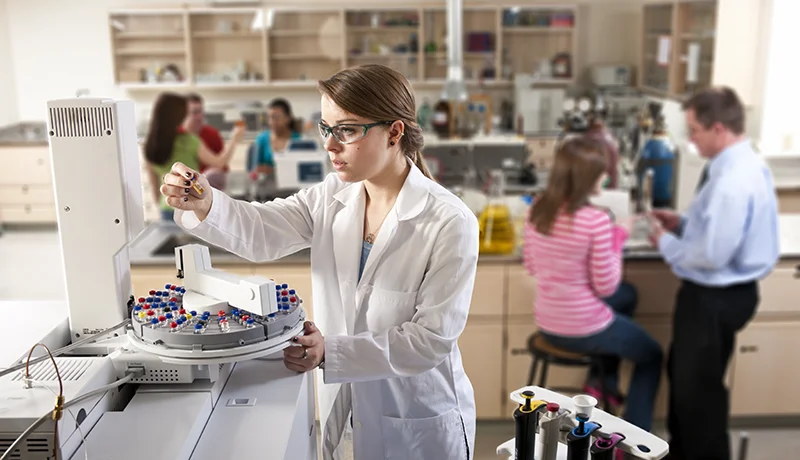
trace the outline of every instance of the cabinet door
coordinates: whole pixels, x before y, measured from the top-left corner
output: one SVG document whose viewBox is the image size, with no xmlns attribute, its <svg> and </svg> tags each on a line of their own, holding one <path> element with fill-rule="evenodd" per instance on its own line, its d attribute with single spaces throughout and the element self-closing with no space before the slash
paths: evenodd
<svg viewBox="0 0 800 460">
<path fill-rule="evenodd" d="M 0 204 L 0 222 L 5 223 L 42 224 L 57 223 L 57 216 L 54 204 L 45 204 L 28 203 L 24 204 Z"/>
<path fill-rule="evenodd" d="M 532 318 L 527 321 L 517 321 L 509 322 L 507 326 L 508 344 L 505 353 L 506 373 L 504 417 L 511 418 L 516 405 L 507 396 L 513 391 L 526 386 L 532 362 L 532 356 L 527 351 L 528 337 L 536 331 L 535 325 Z M 588 367 L 566 367 L 551 364 L 548 369 L 548 373 L 545 388 L 557 387 L 581 389 L 584 385 L 588 372 Z M 538 386 L 542 366 L 540 362 L 539 371 L 533 383 Z"/>
<path fill-rule="evenodd" d="M 293 266 L 277 264 L 264 264 L 256 267 L 255 274 L 266 278 L 272 279 L 277 283 L 285 283 L 289 285 L 290 289 L 295 289 L 297 293 L 303 301 L 302 305 L 306 313 L 308 320 L 313 321 L 313 300 L 311 270 L 310 264 L 306 265 L 297 265 Z"/>
<path fill-rule="evenodd" d="M 800 190 L 794 189 L 777 189 L 777 195 L 779 203 L 779 208 L 781 213 L 796 213 L 800 212 Z"/>
<path fill-rule="evenodd" d="M 0 204 L 54 204 L 54 191 L 51 185 L 22 184 L 20 185 L 0 185 Z"/>
<path fill-rule="evenodd" d="M 526 269 L 522 266 L 510 265 L 508 269 L 508 315 L 513 316 L 518 316 L 524 318 L 533 318 L 534 302 L 536 291 L 536 279 L 529 275 Z"/>
<path fill-rule="evenodd" d="M 758 312 L 795 312 L 800 311 L 800 305 L 797 304 L 797 299 L 800 298 L 800 279 L 794 278 L 800 271 L 796 266 L 800 261 L 782 261 L 773 271 L 773 272 L 759 283 L 759 293 L 761 298 L 758 308 Z"/>
<path fill-rule="evenodd" d="M 505 277 L 506 265 L 478 264 L 469 316 L 493 316 L 500 317 L 504 314 L 505 291 Z"/>
<path fill-rule="evenodd" d="M 508 397 L 503 393 L 502 350 L 503 327 L 500 321 L 475 319 L 470 318 L 458 342 L 461 353 L 465 371 L 473 386 L 475 395 L 477 416 L 480 419 L 499 419 L 502 414 L 503 401 Z"/>
<path fill-rule="evenodd" d="M 674 308 L 674 302 L 680 282 L 671 272 L 669 266 L 661 261 L 626 260 L 624 266 L 624 277 L 626 281 L 632 284 L 637 288 L 638 296 L 637 317 L 671 315 Z"/>
<path fill-rule="evenodd" d="M 0 162 L 3 166 L 2 183 L 8 185 L 37 184 L 44 185 L 52 183 L 50 158 L 49 146 L 15 147 L 0 148 Z"/>
<path fill-rule="evenodd" d="M 639 323 L 661 346 L 664 353 L 664 360 L 662 366 L 662 373 L 659 388 L 656 399 L 654 411 L 654 419 L 662 419 L 666 418 L 668 405 L 669 385 L 667 370 L 667 361 L 669 349 L 672 337 L 672 328 L 668 318 L 662 321 L 643 321 Z M 631 362 L 622 359 L 620 366 L 619 379 L 620 389 L 624 395 L 628 393 L 629 385 L 633 370 L 633 366 Z"/>
<path fill-rule="evenodd" d="M 800 367 L 797 363 L 796 350 L 800 349 L 800 321 L 787 321 L 778 323 L 754 322 L 738 335 L 734 353 L 732 386 L 731 391 L 731 414 L 738 416 L 785 415 L 800 415 L 800 400 L 796 396 L 797 389 L 800 385 Z"/>
<path fill-rule="evenodd" d="M 131 277 L 133 288 L 134 297 L 147 297 L 149 290 L 162 290 L 167 283 L 178 285 L 183 285 L 183 280 L 177 278 L 177 270 L 174 265 L 167 265 L 156 267 L 132 267 L 131 272 Z"/>
</svg>

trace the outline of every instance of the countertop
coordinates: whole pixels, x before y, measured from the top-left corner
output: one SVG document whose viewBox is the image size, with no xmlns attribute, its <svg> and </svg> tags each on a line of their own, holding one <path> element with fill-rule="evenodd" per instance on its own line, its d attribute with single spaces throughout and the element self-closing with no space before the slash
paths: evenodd
<svg viewBox="0 0 800 460">
<path fill-rule="evenodd" d="M 135 239 L 130 248 L 131 266 L 162 266 L 175 264 L 174 247 L 168 247 L 159 255 L 152 254 L 158 249 L 163 248 L 170 238 L 178 238 L 178 244 L 205 243 L 190 236 L 174 223 L 168 222 L 157 222 L 151 224 Z M 800 257 L 800 214 L 782 214 L 779 221 L 780 233 L 780 253 L 782 258 L 793 258 Z M 661 258 L 659 252 L 643 241 L 629 240 L 624 250 L 624 259 L 629 260 L 656 260 Z M 212 263 L 216 265 L 237 265 L 254 263 L 235 255 L 212 246 L 210 247 Z M 278 260 L 259 263 L 255 265 L 285 264 L 294 265 L 306 265 L 310 263 L 310 250 L 306 249 Z M 478 263 L 522 263 L 522 258 L 520 254 L 510 255 L 481 255 Z"/>
</svg>

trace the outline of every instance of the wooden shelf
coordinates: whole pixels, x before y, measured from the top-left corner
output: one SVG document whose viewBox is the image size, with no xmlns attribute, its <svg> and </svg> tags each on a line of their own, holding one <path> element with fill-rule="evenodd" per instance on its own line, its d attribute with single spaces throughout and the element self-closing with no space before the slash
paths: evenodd
<svg viewBox="0 0 800 460">
<path fill-rule="evenodd" d="M 167 65 L 176 66 L 187 82 L 180 87 L 204 89 L 314 88 L 318 79 L 327 77 L 347 66 L 372 62 L 385 64 L 401 72 L 417 87 L 437 87 L 443 85 L 447 73 L 446 32 L 446 11 L 443 7 L 414 5 L 367 8 L 277 8 L 268 24 L 257 8 L 186 7 L 182 9 L 158 10 L 153 9 L 112 11 L 109 16 L 116 83 L 128 90 L 152 90 L 176 86 L 170 83 L 156 85 L 139 81 L 151 78 Z M 511 76 L 516 73 L 529 72 L 542 62 L 563 53 L 574 59 L 577 49 L 576 28 L 577 6 L 519 6 L 512 4 L 464 6 L 464 75 L 469 84 L 497 88 L 512 88 Z M 574 79 L 544 81 L 540 84 L 564 84 Z M 259 23 L 271 29 L 253 31 L 252 26 Z"/>
<path fill-rule="evenodd" d="M 681 100 L 695 90 L 710 85 L 713 72 L 713 58 L 715 38 L 715 23 L 717 2 L 713 0 L 680 0 L 656 4 L 648 4 L 643 7 L 643 24 L 640 68 L 638 72 L 639 86 L 643 91 L 657 96 Z M 688 63 L 690 56 L 696 59 L 691 67 Z"/>
</svg>

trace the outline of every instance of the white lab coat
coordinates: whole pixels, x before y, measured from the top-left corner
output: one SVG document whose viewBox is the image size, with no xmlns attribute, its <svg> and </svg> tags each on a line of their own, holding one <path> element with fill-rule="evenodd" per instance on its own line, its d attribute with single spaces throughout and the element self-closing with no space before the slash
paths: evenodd
<svg viewBox="0 0 800 460">
<path fill-rule="evenodd" d="M 214 189 L 211 214 L 200 224 L 193 213 L 176 212 L 175 219 L 180 226 L 213 245 L 217 245 L 253 262 L 278 259 L 310 246 L 315 321 L 325 338 L 324 384 L 318 388 L 324 459 L 333 459 L 352 410 L 354 459 L 358 460 L 397 459 L 456 460 L 473 458 L 475 430 L 475 408 L 473 388 L 464 370 L 457 341 L 467 321 L 478 257 L 478 228 L 476 216 L 453 194 L 424 176 L 414 163 L 393 207 L 380 229 L 359 282 L 358 275 L 361 254 L 366 193 L 362 183 L 344 183 L 333 173 L 321 183 L 288 198 L 260 204 L 237 201 Z M 280 281 L 280 272 L 269 275 Z"/>
</svg>

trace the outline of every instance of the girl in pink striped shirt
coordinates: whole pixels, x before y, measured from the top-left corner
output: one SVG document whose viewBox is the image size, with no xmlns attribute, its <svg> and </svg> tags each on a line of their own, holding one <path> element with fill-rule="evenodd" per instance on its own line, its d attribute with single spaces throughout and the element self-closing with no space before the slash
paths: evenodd
<svg viewBox="0 0 800 460">
<path fill-rule="evenodd" d="M 596 141 L 585 137 L 568 140 L 558 148 L 546 189 L 535 201 L 525 228 L 524 243 L 524 265 L 537 282 L 534 316 L 542 336 L 555 346 L 572 351 L 602 356 L 606 378 L 602 385 L 613 393 L 617 391 L 619 358 L 631 359 L 636 365 L 629 388 L 624 418 L 648 432 L 651 428 L 654 403 L 660 379 L 663 352 L 652 336 L 631 319 L 636 301 L 636 293 L 632 286 L 620 283 L 623 245 L 629 234 L 632 221 L 621 222 L 615 225 L 607 212 L 590 204 L 589 197 L 599 192 L 605 179 L 608 161 L 603 146 Z M 586 392 L 597 393 L 599 371 L 591 369 Z"/>
</svg>

